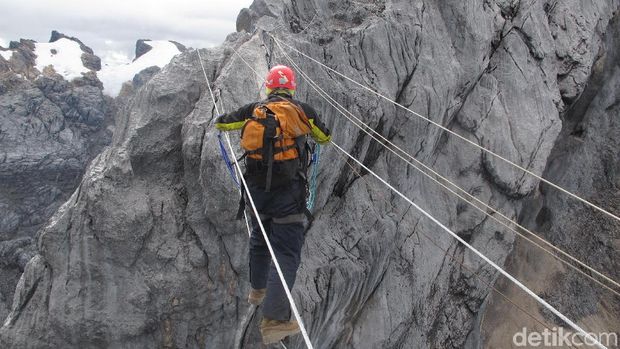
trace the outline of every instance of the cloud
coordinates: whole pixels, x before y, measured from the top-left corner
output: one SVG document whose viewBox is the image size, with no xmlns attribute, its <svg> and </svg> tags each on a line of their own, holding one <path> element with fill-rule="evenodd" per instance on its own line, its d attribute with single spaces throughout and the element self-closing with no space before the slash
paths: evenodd
<svg viewBox="0 0 620 349">
<path fill-rule="evenodd" d="M 8 45 L 8 43 L 2 38 L 0 38 L 0 47 L 5 47 L 5 49 Z"/>
<path fill-rule="evenodd" d="M 228 0 L 224 1 L 198 0 L 155 1 L 141 0 L 106 0 L 93 7 L 92 2 L 80 0 L 61 0 L 55 1 L 22 0 L 18 1 L 3 1 L 0 5 L 0 11 L 3 15 L 0 24 L 0 37 L 10 40 L 18 40 L 23 37 L 46 43 L 52 30 L 57 30 L 68 35 L 77 37 L 94 50 L 97 55 L 118 58 L 118 53 L 133 57 L 136 39 L 174 40 L 191 47 L 209 47 L 221 43 L 228 34 L 235 31 L 236 16 L 241 9 L 250 5 L 253 0 Z"/>
</svg>

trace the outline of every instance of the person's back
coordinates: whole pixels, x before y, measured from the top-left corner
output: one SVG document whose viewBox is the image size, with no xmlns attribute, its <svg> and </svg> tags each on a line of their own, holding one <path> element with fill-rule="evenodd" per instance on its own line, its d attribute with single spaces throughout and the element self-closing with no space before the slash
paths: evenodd
<svg viewBox="0 0 620 349">
<path fill-rule="evenodd" d="M 331 138 L 329 131 L 319 119 L 317 113 L 310 105 L 292 99 L 296 89 L 294 73 L 289 67 L 275 66 L 269 72 L 265 84 L 268 96 L 267 100 L 248 104 L 233 112 L 216 118 L 216 128 L 225 131 L 242 129 L 241 144 L 245 151 L 244 155 L 246 167 L 244 174 L 251 194 L 288 286 L 292 288 L 300 262 L 301 250 L 304 240 L 304 219 L 308 213 L 306 209 L 306 180 L 305 173 L 309 160 L 306 138 L 311 135 L 317 143 L 328 143 Z M 250 240 L 250 278 L 252 289 L 248 298 L 251 304 L 258 305 L 264 302 L 261 332 L 265 344 L 274 343 L 289 335 L 300 332 L 296 320 L 290 321 L 290 306 L 275 268 L 271 263 L 271 258 L 257 221 L 257 217 L 252 217 L 253 228 Z"/>
</svg>

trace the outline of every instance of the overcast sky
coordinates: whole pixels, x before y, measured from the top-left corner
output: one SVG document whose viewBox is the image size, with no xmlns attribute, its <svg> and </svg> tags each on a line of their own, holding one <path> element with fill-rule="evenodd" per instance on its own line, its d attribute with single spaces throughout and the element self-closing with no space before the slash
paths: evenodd
<svg viewBox="0 0 620 349">
<path fill-rule="evenodd" d="M 176 0 L 170 1 L 150 0 L 105 0 L 96 2 L 80 0 L 0 0 L 0 46 L 6 47 L 9 41 L 16 41 L 22 38 L 32 39 L 38 42 L 48 42 L 52 30 L 57 30 L 69 36 L 76 36 L 106 62 L 117 62 L 133 59 L 136 39 L 175 40 L 189 47 L 207 47 L 220 44 L 228 34 L 235 31 L 236 17 L 241 9 L 250 5 L 253 0 Z"/>
</svg>

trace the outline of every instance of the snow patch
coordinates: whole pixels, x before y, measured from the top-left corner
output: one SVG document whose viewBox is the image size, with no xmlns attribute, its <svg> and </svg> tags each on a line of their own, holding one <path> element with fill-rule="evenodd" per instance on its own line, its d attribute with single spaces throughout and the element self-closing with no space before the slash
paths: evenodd
<svg viewBox="0 0 620 349">
<path fill-rule="evenodd" d="M 131 63 L 120 65 L 104 65 L 101 70 L 97 73 L 99 80 L 103 83 L 104 89 L 104 93 L 113 97 L 116 97 L 120 91 L 123 83 L 132 80 L 135 75 L 144 69 L 153 66 L 157 66 L 161 68 L 170 62 L 173 57 L 181 52 L 174 44 L 168 41 L 146 41 L 144 42 L 153 48 Z"/>
<path fill-rule="evenodd" d="M 11 57 L 13 53 L 13 51 L 11 50 L 4 51 L 0 50 L 0 56 L 1 56 L 6 60 L 8 61 Z"/>
<path fill-rule="evenodd" d="M 69 81 L 75 78 L 81 77 L 83 73 L 91 71 L 83 65 L 81 58 L 83 52 L 77 42 L 64 38 L 62 38 L 52 43 L 35 43 L 36 67 L 40 72 L 47 66 L 52 65 L 55 71 Z"/>
</svg>

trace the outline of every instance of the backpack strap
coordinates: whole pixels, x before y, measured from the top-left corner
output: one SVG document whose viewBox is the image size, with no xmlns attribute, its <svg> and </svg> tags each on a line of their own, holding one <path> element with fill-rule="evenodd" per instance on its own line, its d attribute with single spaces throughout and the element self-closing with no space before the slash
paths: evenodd
<svg viewBox="0 0 620 349">
<path fill-rule="evenodd" d="M 274 113 L 265 106 L 266 112 L 266 117 L 263 119 L 257 120 L 264 126 L 262 154 L 263 162 L 267 167 L 267 171 L 265 187 L 265 192 L 270 192 L 272 179 L 275 144 L 277 133 L 278 121 L 275 117 Z"/>
<path fill-rule="evenodd" d="M 240 189 L 241 189 L 239 205 L 236 217 L 236 220 L 241 220 L 242 217 L 245 210 L 246 205 L 245 198 L 245 187 L 242 181 L 240 184 Z"/>
</svg>

